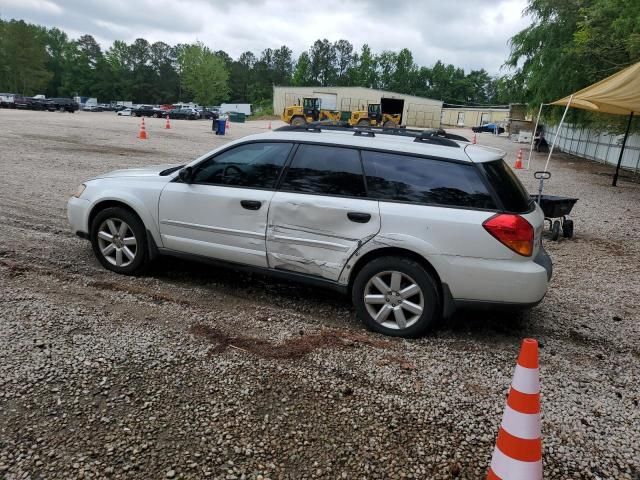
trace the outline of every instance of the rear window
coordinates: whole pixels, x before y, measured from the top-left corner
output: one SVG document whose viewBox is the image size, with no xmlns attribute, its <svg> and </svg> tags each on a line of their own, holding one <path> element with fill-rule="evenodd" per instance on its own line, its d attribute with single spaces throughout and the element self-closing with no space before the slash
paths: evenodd
<svg viewBox="0 0 640 480">
<path fill-rule="evenodd" d="M 493 187 L 505 210 L 509 212 L 518 213 L 528 212 L 530 210 L 531 200 L 528 192 L 508 165 L 502 159 L 484 163 L 478 163 L 479 167 L 483 169 L 489 181 Z"/>
<path fill-rule="evenodd" d="M 373 198 L 411 203 L 434 204 L 448 206 L 484 209 L 497 209 L 495 202 L 481 178 L 480 173 L 473 164 L 462 164 L 431 159 L 386 153 L 363 151 L 362 155 L 366 177 L 369 196 Z"/>
</svg>

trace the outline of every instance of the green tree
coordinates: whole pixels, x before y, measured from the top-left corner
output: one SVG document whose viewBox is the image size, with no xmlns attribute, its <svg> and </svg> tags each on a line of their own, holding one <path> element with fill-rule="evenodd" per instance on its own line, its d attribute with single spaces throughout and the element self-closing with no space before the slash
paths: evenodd
<svg viewBox="0 0 640 480">
<path fill-rule="evenodd" d="M 8 91 L 25 95 L 31 95 L 41 93 L 45 90 L 52 76 L 51 72 L 47 68 L 46 33 L 46 29 L 20 21 L 12 20 L 8 22 L 2 22 L 2 28 L 0 32 L 0 90 Z"/>
<path fill-rule="evenodd" d="M 226 99 L 229 93 L 228 80 L 228 74 L 223 61 L 202 43 L 198 42 L 184 47 L 179 53 L 178 60 L 181 72 L 181 80 L 185 88 L 193 94 L 195 101 L 203 105 L 212 105 L 217 104 Z"/>
<path fill-rule="evenodd" d="M 64 61 L 64 54 L 67 48 L 69 41 L 67 34 L 57 28 L 52 28 L 47 33 L 46 37 L 47 65 L 47 69 L 51 74 L 51 78 L 46 88 L 45 93 L 47 97 L 54 97 L 62 93 L 61 91 Z"/>
<path fill-rule="evenodd" d="M 384 51 L 376 56 L 376 64 L 378 71 L 376 76 L 377 80 L 374 88 L 378 88 L 387 90 L 391 89 L 394 81 L 397 59 L 397 54 L 392 51 Z"/>
<path fill-rule="evenodd" d="M 315 85 L 326 86 L 335 85 L 337 75 L 335 46 L 326 39 L 321 40 L 316 40 L 309 51 L 309 56 L 311 63 L 310 69 L 312 81 Z"/>
<path fill-rule="evenodd" d="M 640 2 L 633 0 L 567 0 L 559 2 L 554 0 L 529 0 L 526 12 L 533 20 L 532 24 L 514 36 L 510 42 L 512 49 L 505 65 L 513 68 L 525 91 L 525 95 L 532 107 L 559 98 L 604 78 L 640 59 Z"/>
<path fill-rule="evenodd" d="M 390 89 L 402 93 L 414 93 L 416 88 L 417 72 L 417 68 L 414 63 L 411 51 L 404 47 L 396 56 L 395 69 L 394 67 L 395 73 L 390 84 Z"/>
<path fill-rule="evenodd" d="M 355 57 L 354 61 L 355 65 L 350 71 L 350 84 L 370 88 L 375 88 L 378 83 L 378 78 L 376 60 L 374 57 L 368 44 L 364 44 L 359 55 Z"/>
<path fill-rule="evenodd" d="M 334 43 L 334 48 L 336 60 L 335 59 L 336 71 L 336 81 L 337 85 L 349 85 L 350 83 L 349 71 L 354 65 L 355 57 L 353 51 L 353 46 L 348 40 L 341 39 Z"/>
<path fill-rule="evenodd" d="M 296 86 L 304 86 L 311 85 L 312 81 L 311 62 L 308 52 L 302 52 L 299 57 L 295 67 L 292 80 L 292 84 Z"/>
</svg>

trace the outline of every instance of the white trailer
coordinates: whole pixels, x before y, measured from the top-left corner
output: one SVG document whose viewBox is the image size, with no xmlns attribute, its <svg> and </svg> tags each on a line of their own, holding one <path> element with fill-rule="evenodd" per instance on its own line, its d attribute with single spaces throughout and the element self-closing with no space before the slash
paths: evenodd
<svg viewBox="0 0 640 480">
<path fill-rule="evenodd" d="M 247 116 L 251 116 L 251 104 L 225 104 L 220 105 L 220 113 L 225 114 L 229 112 L 236 112 L 243 113 Z"/>
<path fill-rule="evenodd" d="M 0 107 L 7 108 L 13 108 L 14 106 L 14 100 L 15 94 L 7 93 L 0 93 Z"/>
</svg>

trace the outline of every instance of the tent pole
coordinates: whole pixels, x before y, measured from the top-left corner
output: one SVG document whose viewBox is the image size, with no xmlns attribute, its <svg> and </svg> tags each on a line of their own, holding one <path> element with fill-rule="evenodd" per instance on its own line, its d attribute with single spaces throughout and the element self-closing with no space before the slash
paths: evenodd
<svg viewBox="0 0 640 480">
<path fill-rule="evenodd" d="M 549 163 L 550 159 L 557 141 L 558 135 L 559 137 L 560 130 L 572 101 L 573 93 L 570 97 L 557 129 L 553 142 L 551 146 L 545 166 L 544 170 L 546 173 Z"/>
<path fill-rule="evenodd" d="M 633 111 L 629 114 L 629 118 L 624 138 L 622 144 L 617 164 L 615 173 L 613 179 L 612 186 L 617 186 L 617 182 L 618 178 L 624 151 L 629 133 L 633 117 Z"/>
<path fill-rule="evenodd" d="M 540 106 L 535 125 L 530 146 L 530 149 L 527 164 L 527 171 L 530 167 L 530 165 L 532 154 L 533 146 L 535 141 L 535 137 L 537 130 L 541 113 L 544 103 L 541 103 Z"/>
</svg>

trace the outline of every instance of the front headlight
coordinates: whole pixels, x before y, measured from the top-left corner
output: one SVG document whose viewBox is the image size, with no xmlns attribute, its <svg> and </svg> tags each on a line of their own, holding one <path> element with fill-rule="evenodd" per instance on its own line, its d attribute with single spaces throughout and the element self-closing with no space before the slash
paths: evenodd
<svg viewBox="0 0 640 480">
<path fill-rule="evenodd" d="M 81 184 L 73 195 L 73 197 L 80 198 L 80 197 L 86 188 L 86 186 L 85 184 Z"/>
</svg>

